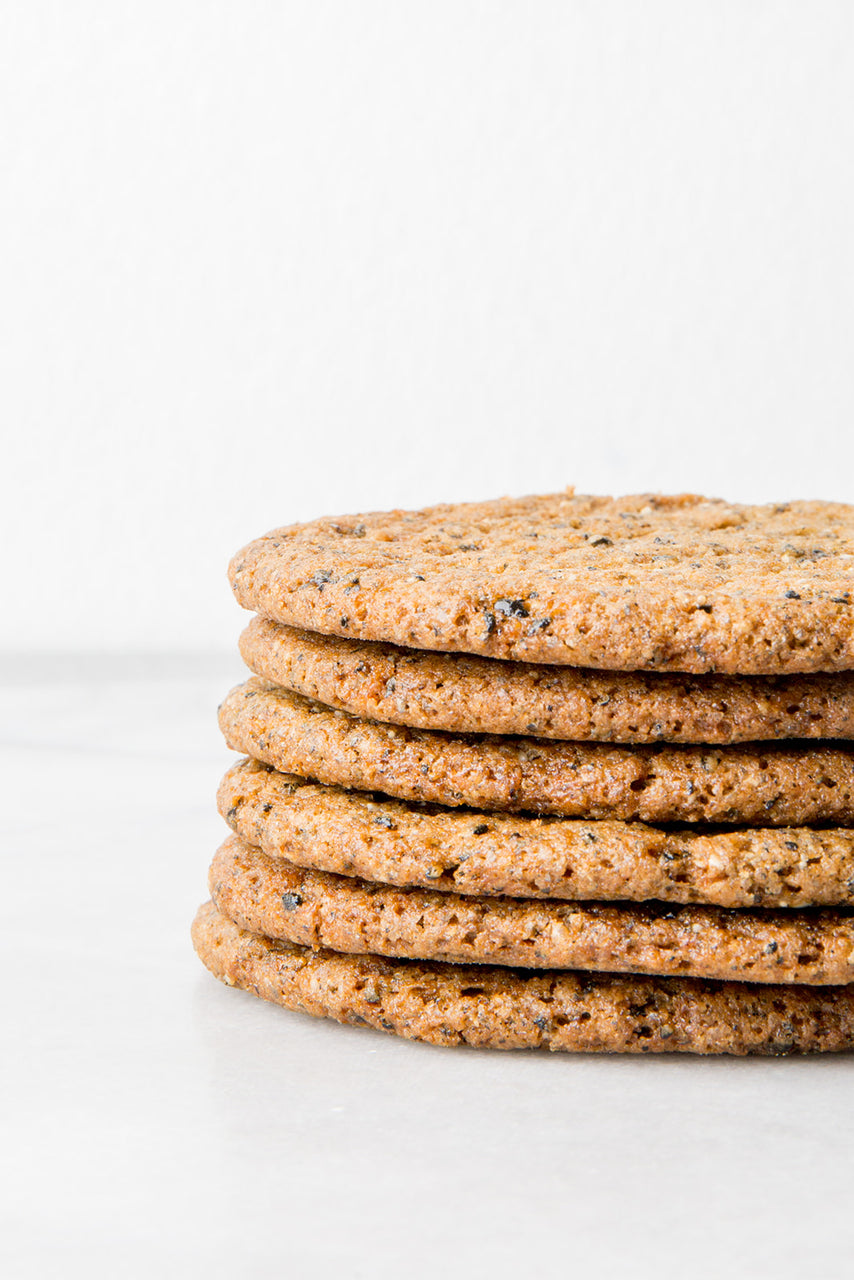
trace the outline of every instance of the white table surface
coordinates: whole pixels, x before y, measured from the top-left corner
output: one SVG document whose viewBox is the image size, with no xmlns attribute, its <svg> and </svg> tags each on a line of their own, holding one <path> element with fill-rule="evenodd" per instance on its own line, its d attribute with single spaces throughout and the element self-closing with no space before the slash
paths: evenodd
<svg viewBox="0 0 854 1280">
<path fill-rule="evenodd" d="M 215 786 L 230 759 L 215 730 L 215 704 L 243 672 L 238 660 L 8 660 L 0 672 L 4 780 L 2 930 L 4 988 L 2 1274 L 9 1277 L 244 1276 L 260 1266 L 277 1276 L 405 1277 L 409 1276 L 782 1277 L 844 1277 L 853 1268 L 854 1057 L 758 1060 L 592 1057 L 438 1049 L 288 1013 L 219 984 L 205 972 L 189 945 L 189 921 L 205 894 L 206 865 L 225 830 L 213 807 Z"/>
</svg>

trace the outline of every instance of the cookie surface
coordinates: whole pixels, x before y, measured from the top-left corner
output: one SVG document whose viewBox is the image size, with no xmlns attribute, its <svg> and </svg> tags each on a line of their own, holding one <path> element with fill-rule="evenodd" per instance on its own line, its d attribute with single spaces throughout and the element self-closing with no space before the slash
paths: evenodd
<svg viewBox="0 0 854 1280">
<path fill-rule="evenodd" d="M 274 942 L 240 929 L 208 903 L 199 909 L 192 930 L 194 946 L 203 963 L 221 981 L 293 1010 L 374 1028 L 438 1045 L 459 1045 L 512 1049 L 545 1047 L 564 1051 L 729 1053 L 738 1055 L 850 1050 L 854 1045 L 854 989 L 706 982 L 701 980 L 575 973 L 570 971 L 531 972 L 488 966 L 465 966 L 317 952 L 285 942 Z"/>
<path fill-rule="evenodd" d="M 308 630 L 423 649 L 468 652 L 495 658 L 611 669 L 770 674 L 854 669 L 854 508 L 846 504 L 795 502 L 764 506 L 734 505 L 693 496 L 642 495 L 617 499 L 575 496 L 569 493 L 331 518 L 281 528 L 251 543 L 233 558 L 228 575 L 240 605 L 280 622 Z"/>
<path fill-rule="evenodd" d="M 232 690 L 220 707 L 220 726 L 231 747 L 286 772 L 365 791 L 377 790 L 399 798 L 501 811 L 528 811 L 589 818 L 639 819 L 648 822 L 718 822 L 780 826 L 822 822 L 844 825 L 854 821 L 854 749 L 850 746 L 736 746 L 711 748 L 685 745 L 629 746 L 445 734 L 360 720 L 254 678 Z"/>
<path fill-rule="evenodd" d="M 300 866 L 407 887 L 418 886 L 469 895 L 498 894 L 527 898 L 657 900 L 683 904 L 706 903 L 728 908 L 854 905 L 854 829 L 778 828 L 702 831 L 652 827 L 639 822 L 596 821 L 489 814 L 406 803 L 310 782 L 253 760 L 242 760 L 228 770 L 218 790 L 219 813 L 246 842 Z"/>
<path fill-rule="evenodd" d="M 314 700 L 368 719 L 446 731 L 528 735 L 557 739 L 626 742 L 675 742 L 716 744 L 783 738 L 854 738 L 854 673 L 780 677 L 688 676 L 657 673 L 615 672 L 504 661 L 463 654 L 429 652 L 306 632 L 256 616 L 240 636 L 240 650 L 246 664 L 256 675 Z"/>
<path fill-rule="evenodd" d="M 317 949 L 469 964 L 495 964 L 538 969 L 576 969 L 709 978 L 756 982 L 824 985 L 854 982 L 854 913 L 830 909 L 814 911 L 730 911 L 715 907 L 644 904 L 560 903 L 498 897 L 468 898 L 449 892 L 401 888 L 300 868 L 279 858 L 271 858 L 232 835 L 217 852 L 209 870 L 209 891 L 218 910 L 247 931 Z"/>
</svg>

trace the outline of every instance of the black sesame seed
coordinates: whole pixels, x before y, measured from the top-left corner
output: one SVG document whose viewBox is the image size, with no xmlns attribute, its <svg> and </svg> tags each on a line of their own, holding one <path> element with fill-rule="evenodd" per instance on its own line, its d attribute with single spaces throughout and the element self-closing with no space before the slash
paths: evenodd
<svg viewBox="0 0 854 1280">
<path fill-rule="evenodd" d="M 393 829 L 395 824 L 393 822 L 391 818 L 384 814 L 381 814 L 373 819 L 375 825 L 377 825 L 387 829 Z"/>
<path fill-rule="evenodd" d="M 295 892 L 286 892 L 282 897 L 282 903 L 285 910 L 289 912 L 294 910 L 302 905 L 303 899 L 301 895 Z"/>
<path fill-rule="evenodd" d="M 504 616 L 513 617 L 525 618 L 529 616 L 529 612 L 523 601 L 518 599 L 501 599 L 495 602 L 494 608 L 496 612 Z"/>
<path fill-rule="evenodd" d="M 801 599 L 801 595 L 793 590 L 787 590 L 785 593 L 785 598 L 790 599 Z"/>
<path fill-rule="evenodd" d="M 474 835 L 481 835 L 487 833 L 489 829 L 488 825 L 484 824 L 478 824 L 474 829 Z"/>
</svg>

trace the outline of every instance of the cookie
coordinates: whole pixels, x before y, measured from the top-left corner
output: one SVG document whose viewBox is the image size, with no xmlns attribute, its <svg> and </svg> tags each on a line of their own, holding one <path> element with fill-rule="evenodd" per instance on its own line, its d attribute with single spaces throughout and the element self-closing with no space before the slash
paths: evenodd
<svg viewBox="0 0 854 1280">
<path fill-rule="evenodd" d="M 854 1049 L 854 987 L 831 988 L 711 982 L 695 979 L 592 974 L 567 971 L 536 971 L 398 960 L 318 951 L 242 931 L 208 903 L 199 909 L 192 930 L 194 946 L 203 963 L 220 980 L 290 1009 L 445 1046 L 463 1044 L 488 1048 L 546 1048 L 567 1051 L 728 1053 L 742 1055 Z"/>
<path fill-rule="evenodd" d="M 477 737 L 411 729 L 358 719 L 254 678 L 231 691 L 220 708 L 220 725 L 229 746 L 286 772 L 366 791 L 378 790 L 398 798 L 493 810 L 545 812 L 574 817 L 671 822 L 741 823 L 768 826 L 826 823 L 846 826 L 854 820 L 854 746 L 816 746 L 804 747 L 755 744 L 712 748 L 684 745 L 618 746 L 595 743 L 568 743 L 529 738 Z"/>
<path fill-rule="evenodd" d="M 783 738 L 854 738 L 854 673 L 781 677 L 689 676 L 657 673 L 615 672 L 504 661 L 462 654 L 430 652 L 303 631 L 256 616 L 240 637 L 240 650 L 246 664 L 256 675 L 310 698 L 361 717 L 419 728 L 629 743 L 664 741 L 715 744 Z"/>
<path fill-rule="evenodd" d="M 209 890 L 218 910 L 245 930 L 315 948 L 471 964 L 498 964 L 524 968 L 575 969 L 711 978 L 765 983 L 840 984 L 854 982 L 854 912 L 831 909 L 804 911 L 730 911 L 716 907 L 637 904 L 568 903 L 495 897 L 476 898 L 417 888 L 403 889 L 354 878 L 299 868 L 279 858 L 272 858 L 232 835 L 216 853 L 209 871 Z"/>
<path fill-rule="evenodd" d="M 577 496 L 567 493 L 331 518 L 281 528 L 247 545 L 230 563 L 229 578 L 240 605 L 283 623 L 313 631 L 430 650 L 462 651 L 499 659 L 612 669 L 780 675 L 854 669 L 854 506 L 821 502 L 795 502 L 763 506 L 733 505 L 692 495 L 609 498 Z"/>
<path fill-rule="evenodd" d="M 306 781 L 253 760 L 241 760 L 225 774 L 217 794 L 220 813 L 243 840 L 300 866 L 403 886 L 419 886 L 468 895 L 492 894 L 563 899 L 659 900 L 674 903 L 707 903 L 728 908 L 854 905 L 854 829 L 780 828 L 702 831 L 652 827 L 647 824 L 488 814 L 400 802 Z"/>
</svg>

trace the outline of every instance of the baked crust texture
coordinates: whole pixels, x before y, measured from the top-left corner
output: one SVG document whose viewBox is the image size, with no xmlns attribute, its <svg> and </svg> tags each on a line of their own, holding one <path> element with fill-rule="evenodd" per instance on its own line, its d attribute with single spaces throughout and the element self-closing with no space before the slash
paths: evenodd
<svg viewBox="0 0 854 1280">
<path fill-rule="evenodd" d="M 854 989 L 712 982 L 701 980 L 467 966 L 348 955 L 277 942 L 243 931 L 207 903 L 197 912 L 192 931 L 194 945 L 205 966 L 222 981 L 292 1010 L 380 1030 L 436 1045 L 510 1049 L 537 1048 L 575 1052 L 672 1052 L 782 1055 L 797 1052 L 850 1050 L 854 1045 Z"/>
<path fill-rule="evenodd" d="M 780 677 L 742 676 L 694 676 L 638 672 L 605 672 L 592 669 L 495 660 L 466 654 L 430 652 L 303 631 L 255 616 L 240 637 L 240 652 L 251 671 L 271 682 L 332 707 L 364 718 L 428 729 L 631 743 L 675 742 L 716 744 L 773 739 L 854 739 L 854 672 Z"/>
<path fill-rule="evenodd" d="M 406 802 L 312 782 L 246 758 L 229 768 L 218 789 L 219 812 L 237 834 L 269 855 L 300 866 L 405 887 L 422 887 L 464 894 L 583 900 L 656 900 L 679 904 L 704 903 L 728 908 L 854 905 L 854 829 L 801 827 L 721 829 L 661 828 L 638 822 L 597 821 L 489 813 Z"/>
<path fill-rule="evenodd" d="M 217 852 L 208 873 L 211 898 L 222 913 L 248 931 L 318 949 L 470 964 L 497 964 L 525 968 L 574 969 L 697 977 L 756 982 L 840 985 L 854 981 L 854 912 L 831 909 L 799 911 L 734 911 L 707 906 L 562 902 L 495 897 L 472 897 L 417 888 L 406 889 L 297 867 L 279 858 L 272 858 L 232 835 Z"/>
<path fill-rule="evenodd" d="M 430 650 L 467 652 L 500 659 L 621 670 L 780 675 L 854 669 L 854 506 L 806 500 L 755 507 L 689 495 L 644 495 L 615 498 L 579 496 L 567 493 L 327 518 L 277 529 L 247 545 L 231 562 L 228 576 L 242 606 L 283 623 L 313 631 Z"/>
<path fill-rule="evenodd" d="M 497 811 L 549 813 L 570 817 L 672 822 L 783 826 L 822 823 L 845 826 L 854 822 L 854 747 L 850 744 L 746 744 L 712 747 L 693 745 L 623 745 L 557 742 L 543 739 L 449 734 L 361 720 L 255 678 L 229 692 L 220 709 L 220 725 L 229 746 L 286 772 L 364 791 L 379 791 L 398 798 Z"/>
</svg>

